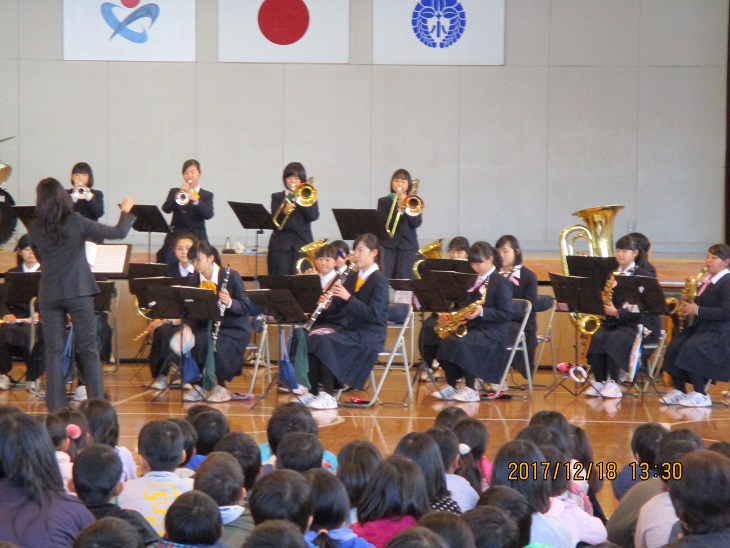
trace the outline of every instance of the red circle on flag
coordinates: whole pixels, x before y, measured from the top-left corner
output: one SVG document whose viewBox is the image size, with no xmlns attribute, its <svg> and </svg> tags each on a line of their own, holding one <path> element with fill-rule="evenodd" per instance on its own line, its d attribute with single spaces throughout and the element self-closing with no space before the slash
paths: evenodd
<svg viewBox="0 0 730 548">
<path fill-rule="evenodd" d="M 140 0 L 121 0 L 122 5 L 127 8 L 134 8 L 138 5 Z"/>
<path fill-rule="evenodd" d="M 265 37 L 273 43 L 280 45 L 289 45 L 301 39 L 307 31 L 309 23 L 309 12 L 304 0 L 265 0 L 260 7 L 258 15 L 258 24 Z"/>
</svg>

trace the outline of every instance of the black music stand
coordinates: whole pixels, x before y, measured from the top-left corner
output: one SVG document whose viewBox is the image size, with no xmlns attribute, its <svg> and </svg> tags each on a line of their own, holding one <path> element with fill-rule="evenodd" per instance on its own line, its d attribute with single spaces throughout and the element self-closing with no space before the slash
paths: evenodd
<svg viewBox="0 0 730 548">
<path fill-rule="evenodd" d="M 556 312 L 579 313 L 602 316 L 604 315 L 601 285 L 596 283 L 596 279 L 576 276 L 566 276 L 549 273 L 557 304 Z M 560 386 L 576 397 L 586 390 L 588 385 L 596 386 L 587 378 L 581 389 L 577 386 L 572 390 L 563 384 L 570 376 L 564 373 L 563 378 L 553 384 L 547 391 L 544 397 L 546 398 Z M 579 348 L 578 331 L 576 328 L 574 341 L 575 359 L 575 365 L 578 366 Z"/>
<path fill-rule="evenodd" d="M 255 235 L 255 274 L 254 279 L 256 288 L 258 285 L 258 267 L 259 245 L 259 235 L 264 233 L 263 230 L 277 230 L 273 222 L 271 213 L 261 203 L 247 203 L 228 201 L 228 203 L 244 229 L 256 230 Z"/>
<path fill-rule="evenodd" d="M 5 285 L 9 284 L 8 291 L 8 297 L 12 296 L 12 302 L 18 302 L 29 303 L 33 297 L 37 297 L 38 293 L 41 271 L 36 272 L 8 272 L 5 276 Z"/>
<path fill-rule="evenodd" d="M 290 291 L 304 313 L 311 314 L 317 307 L 318 301 L 323 292 L 322 289 L 319 275 L 297 275 L 283 276 L 261 276 L 259 280 L 262 289 L 286 289 Z"/>
<path fill-rule="evenodd" d="M 143 205 L 137 204 L 132 207 L 131 211 L 137 218 L 132 226 L 135 231 L 148 233 L 148 259 L 151 263 L 151 232 L 168 234 L 172 231 L 157 205 Z"/>
<path fill-rule="evenodd" d="M 129 270 L 129 280 L 128 278 L 129 292 L 137 299 L 137 308 L 140 315 L 149 320 L 145 313 L 149 311 L 155 304 L 156 295 L 155 290 L 160 287 L 169 287 L 175 285 L 180 285 L 182 279 L 178 278 L 161 276 L 141 277 L 133 276 L 133 273 L 141 272 L 147 269 L 137 270 L 137 267 L 158 266 L 154 263 L 146 264 L 131 263 Z M 152 332 L 146 329 L 133 340 L 143 338 L 140 348 L 135 356 L 135 360 L 140 360 L 146 346 L 152 344 Z M 168 265 L 162 264 L 160 265 L 165 267 Z"/>
<path fill-rule="evenodd" d="M 264 315 L 274 317 L 280 334 L 282 333 L 284 324 L 301 324 L 306 323 L 307 317 L 292 293 L 289 289 L 263 289 L 247 291 L 248 298 L 261 310 Z M 278 385 L 280 373 L 277 369 L 277 373 L 272 378 L 264 393 L 260 396 L 260 400 L 266 399 L 275 385 Z M 280 344 L 279 349 L 279 358 L 278 363 L 280 369 L 282 361 L 282 349 Z M 252 407 L 253 408 L 258 402 L 257 400 Z M 299 400 L 299 395 L 295 395 Z"/>
<path fill-rule="evenodd" d="M 428 277 L 436 281 L 440 287 L 446 300 L 453 303 L 458 303 L 465 299 L 467 293 L 474 285 L 478 277 L 478 275 L 472 271 L 471 273 L 465 273 L 449 271 L 438 271 L 434 270 L 429 273 Z"/>
<path fill-rule="evenodd" d="M 155 303 L 152 307 L 150 314 L 153 318 L 166 319 L 178 319 L 182 321 L 215 321 L 220 319 L 220 312 L 218 308 L 218 298 L 215 292 L 205 289 L 176 285 L 168 287 L 162 285 L 157 287 L 154 294 L 155 298 Z M 179 362 L 171 367 L 173 381 L 178 375 L 183 387 L 183 371 L 184 355 L 182 351 L 183 346 L 181 337 Z M 171 381 L 167 387 L 158 393 L 151 401 L 156 401 L 170 389 Z M 181 400 L 185 391 L 181 390 Z M 197 388 L 192 388 L 201 393 Z M 205 394 L 202 400 L 206 400 Z"/>
<path fill-rule="evenodd" d="M 25 226 L 28 231 L 30 229 L 30 225 L 34 219 L 35 215 L 35 206 L 25 206 L 15 205 L 11 207 L 15 213 L 17 217 Z"/>
<path fill-rule="evenodd" d="M 618 270 L 618 263 L 615 257 L 596 257 L 577 255 L 566 256 L 568 267 L 569 275 L 581 277 L 590 278 L 602 289 L 605 283 L 614 271 Z"/>
<path fill-rule="evenodd" d="M 379 240 L 384 240 L 388 239 L 388 234 L 386 233 L 384 223 L 381 222 L 375 209 L 332 209 L 334 215 L 343 240 L 354 240 L 362 234 L 371 233 L 375 235 Z"/>
<path fill-rule="evenodd" d="M 142 278 L 161 277 L 165 275 L 165 271 L 168 265 L 164 263 L 129 263 L 127 273 L 129 279 Z"/>
<path fill-rule="evenodd" d="M 427 277 L 431 271 L 448 271 L 459 272 L 467 274 L 473 274 L 474 272 L 470 264 L 467 260 L 451 259 L 423 259 L 419 266 L 419 274 L 423 277 Z"/>
</svg>

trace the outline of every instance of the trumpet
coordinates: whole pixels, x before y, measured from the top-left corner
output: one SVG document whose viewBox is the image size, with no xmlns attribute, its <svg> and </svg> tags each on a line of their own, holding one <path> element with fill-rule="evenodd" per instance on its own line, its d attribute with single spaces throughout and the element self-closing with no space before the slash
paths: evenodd
<svg viewBox="0 0 730 548">
<path fill-rule="evenodd" d="M 314 178 L 309 178 L 307 181 L 299 185 L 294 192 L 288 193 L 271 219 L 278 230 L 282 230 L 292 212 L 286 213 L 284 211 L 287 204 L 294 203 L 303 207 L 309 207 L 315 204 L 318 198 L 318 193 L 316 188 L 312 183 Z"/>
<path fill-rule="evenodd" d="M 180 189 L 176 194 L 175 199 L 176 203 L 181 206 L 187 205 L 191 199 L 199 200 L 199 195 L 194 189 L 186 190 Z"/>
<path fill-rule="evenodd" d="M 385 225 L 385 230 L 389 237 L 394 237 L 400 218 L 404 213 L 410 216 L 416 216 L 422 214 L 424 207 L 424 200 L 417 195 L 419 184 L 419 179 L 412 179 L 411 192 L 404 196 L 394 193 L 389 194 L 393 201 Z"/>
<path fill-rule="evenodd" d="M 74 199 L 79 200 L 89 200 L 90 191 L 88 187 L 80 185 L 75 187 L 74 188 L 71 195 Z"/>
</svg>

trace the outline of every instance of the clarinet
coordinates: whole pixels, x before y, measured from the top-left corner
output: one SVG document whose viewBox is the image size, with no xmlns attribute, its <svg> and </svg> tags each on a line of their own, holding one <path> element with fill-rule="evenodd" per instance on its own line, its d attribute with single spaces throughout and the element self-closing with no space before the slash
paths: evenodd
<svg viewBox="0 0 730 548">
<path fill-rule="evenodd" d="M 216 352 L 217 350 L 216 346 L 217 346 L 218 335 L 221 323 L 221 320 L 217 320 L 214 326 L 214 330 L 212 334 L 213 344 L 213 351 Z M 218 292 L 220 296 L 221 291 L 226 290 L 229 279 L 231 268 L 230 262 L 227 266 L 224 280 Z M 224 316 L 226 308 L 224 304 L 223 305 L 222 300 L 219 296 L 217 307 L 218 305 L 219 314 L 221 317 Z"/>
<path fill-rule="evenodd" d="M 307 323 L 304 327 L 305 331 L 310 331 L 312 327 L 323 310 L 327 307 L 334 297 L 333 290 L 336 283 L 344 284 L 348 277 L 355 267 L 355 263 L 351 263 L 347 268 L 331 285 L 329 290 L 327 290 L 324 294 L 326 298 L 322 303 L 318 305 L 314 312 L 311 315 Z"/>
</svg>

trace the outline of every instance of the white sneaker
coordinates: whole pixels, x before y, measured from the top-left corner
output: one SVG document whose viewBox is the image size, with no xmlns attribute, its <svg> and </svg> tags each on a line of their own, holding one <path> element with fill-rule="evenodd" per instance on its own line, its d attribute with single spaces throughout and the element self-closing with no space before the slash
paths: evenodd
<svg viewBox="0 0 730 548">
<path fill-rule="evenodd" d="M 474 389 L 464 386 L 457 393 L 453 395 L 453 400 L 457 401 L 468 402 L 476 402 L 480 401 L 479 395 Z"/>
<path fill-rule="evenodd" d="M 165 390 L 168 386 L 168 378 L 164 375 L 159 375 L 148 387 L 153 390 Z"/>
<path fill-rule="evenodd" d="M 432 395 L 435 399 L 440 400 L 450 401 L 457 392 L 455 388 L 450 385 L 446 385 L 445 387 L 438 391 L 433 392 Z"/>
<path fill-rule="evenodd" d="M 315 400 L 315 396 L 309 392 L 296 400 L 304 405 L 310 406 L 308 405 Z"/>
<path fill-rule="evenodd" d="M 298 386 L 291 390 L 291 394 L 292 393 L 299 396 L 307 394 L 309 391 L 306 386 L 300 385 L 296 385 Z"/>
<path fill-rule="evenodd" d="M 606 387 L 606 382 L 594 381 L 588 389 L 584 393 L 585 396 L 590 397 L 600 397 L 603 389 Z"/>
<path fill-rule="evenodd" d="M 610 381 L 606 383 L 604 388 L 600 391 L 600 395 L 605 398 L 622 398 L 623 394 L 620 387 L 615 381 Z"/>
<path fill-rule="evenodd" d="M 675 405 L 679 403 L 683 399 L 688 395 L 676 389 L 673 389 L 662 397 L 661 397 L 659 401 L 667 405 Z"/>
<path fill-rule="evenodd" d="M 681 399 L 677 404 L 686 407 L 708 407 L 712 406 L 711 396 L 705 395 L 695 391 L 687 394 L 685 398 Z"/>
<path fill-rule="evenodd" d="M 229 401 L 232 399 L 230 391 L 226 388 L 219 385 L 216 385 L 211 391 L 207 399 L 208 402 L 213 403 L 220 403 Z"/>
<path fill-rule="evenodd" d="M 312 409 L 318 410 L 322 410 L 337 409 L 338 406 L 337 401 L 334 397 L 326 392 L 322 391 L 307 405 Z"/>
<path fill-rule="evenodd" d="M 196 385 L 192 385 L 190 390 L 185 391 L 183 395 L 183 401 L 188 402 L 197 402 L 204 401 L 203 391 L 202 388 Z"/>
<path fill-rule="evenodd" d="M 0 390 L 9 390 L 11 385 L 10 380 L 8 376 L 3 374 L 4 375 L 0 375 Z"/>
<path fill-rule="evenodd" d="M 88 399 L 86 386 L 78 386 L 75 391 L 74 393 L 73 400 L 79 402 L 80 402 L 84 401 Z"/>
</svg>

